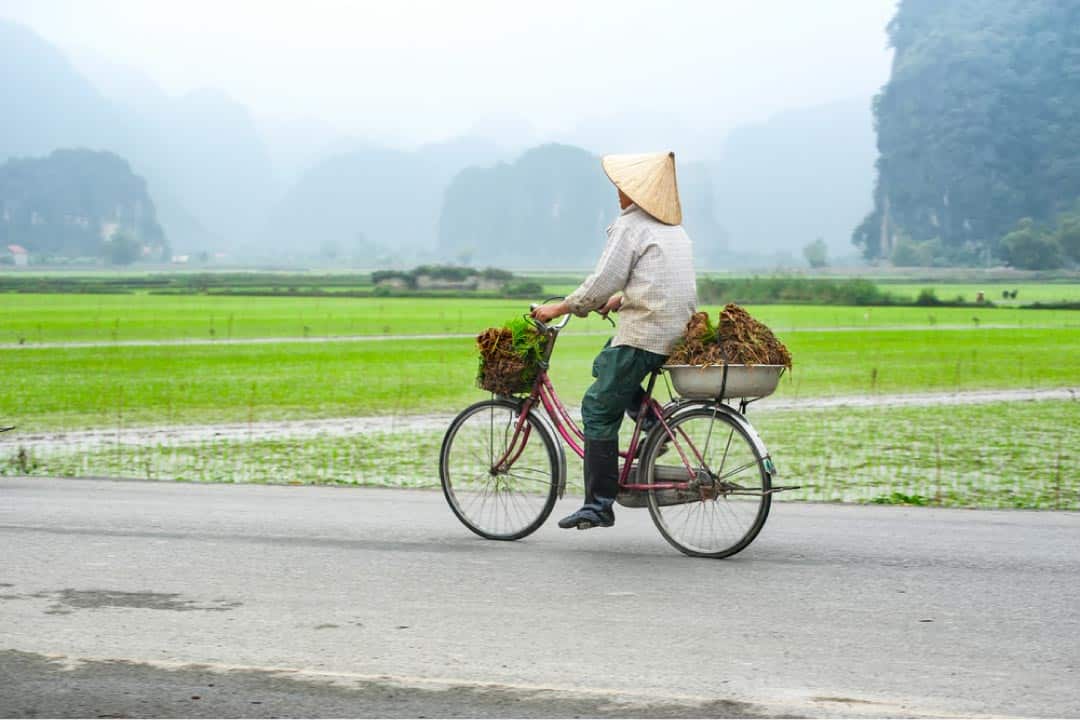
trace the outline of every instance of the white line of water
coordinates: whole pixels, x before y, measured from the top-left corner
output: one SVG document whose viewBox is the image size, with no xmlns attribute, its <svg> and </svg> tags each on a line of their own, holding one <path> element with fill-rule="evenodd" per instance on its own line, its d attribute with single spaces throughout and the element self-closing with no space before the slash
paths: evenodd
<svg viewBox="0 0 1080 720">
<path fill-rule="evenodd" d="M 19 349 L 63 349 L 72 348 L 200 346 L 215 345 L 245 345 L 340 342 L 345 343 L 453 339 L 475 338 L 475 333 L 433 333 L 428 334 L 374 335 L 343 335 L 339 336 L 228 338 L 217 339 L 197 338 L 66 341 L 32 341 L 0 343 L 0 350 Z M 898 331 L 902 332 L 935 330 L 946 331 L 996 330 L 1009 329 L 1072 329 L 1072 326 L 1035 324 L 1031 325 L 1011 324 L 962 324 L 847 326 L 773 328 L 778 335 L 794 333 L 819 333 L 877 331 Z M 575 332 L 574 335 L 595 336 L 611 336 L 611 331 L 590 332 Z"/>
<path fill-rule="evenodd" d="M 343 437 L 375 433 L 441 432 L 448 426 L 454 413 L 356 417 L 194 425 L 168 425 L 53 432 L 21 433 L 17 429 L 0 435 L 0 454 L 15 448 L 50 450 L 111 445 L 168 446 L 224 441 L 245 442 L 288 438 Z M 850 407 L 854 408 L 962 405 L 1003 402 L 1062 400 L 1079 400 L 1080 388 L 981 390 L 945 393 L 870 395 L 806 398 L 767 398 L 752 406 L 753 411 L 793 411 Z"/>
</svg>

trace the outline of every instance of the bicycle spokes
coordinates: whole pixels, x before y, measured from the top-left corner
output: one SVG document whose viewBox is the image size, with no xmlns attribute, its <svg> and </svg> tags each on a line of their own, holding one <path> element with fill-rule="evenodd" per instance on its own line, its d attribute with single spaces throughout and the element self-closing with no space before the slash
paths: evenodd
<svg viewBox="0 0 1080 720">
<path fill-rule="evenodd" d="M 447 432 L 440 458 L 440 474 L 444 493 L 455 515 L 475 533 L 490 539 L 518 539 L 534 531 L 550 513 L 556 499 L 560 472 L 554 442 L 532 414 L 522 415 L 517 404 L 507 400 L 493 400 L 479 403 L 467 409 L 454 420 Z"/>
<path fill-rule="evenodd" d="M 659 488 L 656 461 L 665 448 L 686 446 L 681 456 L 694 458 L 685 491 L 677 494 L 684 502 L 662 502 L 660 490 L 649 490 L 649 509 L 659 530 L 670 543 L 687 554 L 714 557 L 724 557 L 739 551 L 753 540 L 767 516 L 770 501 L 769 478 L 762 460 L 748 435 L 741 430 L 734 419 L 724 412 L 704 405 L 676 415 L 671 422 L 670 437 L 653 445 L 645 459 L 644 481 Z"/>
</svg>

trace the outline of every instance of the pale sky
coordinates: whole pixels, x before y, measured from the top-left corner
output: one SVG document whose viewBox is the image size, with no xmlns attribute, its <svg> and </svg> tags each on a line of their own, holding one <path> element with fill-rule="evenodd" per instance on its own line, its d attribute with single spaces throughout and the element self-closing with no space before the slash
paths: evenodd
<svg viewBox="0 0 1080 720">
<path fill-rule="evenodd" d="M 69 51 L 91 51 L 142 71 L 172 95 L 208 86 L 223 90 L 264 118 L 314 118 L 349 134 L 411 144 L 454 136 L 487 116 L 519 116 L 545 139 L 604 123 L 662 125 L 667 121 L 692 133 L 717 134 L 742 123 L 760 121 L 781 110 L 854 97 L 870 97 L 887 80 L 891 56 L 883 29 L 895 10 L 896 0 L 715 0 L 711 2 L 567 1 L 526 2 L 473 0 L 371 2 L 324 0 L 297 2 L 229 0 L 0 0 L 0 17 L 28 24 L 47 40 Z"/>
</svg>

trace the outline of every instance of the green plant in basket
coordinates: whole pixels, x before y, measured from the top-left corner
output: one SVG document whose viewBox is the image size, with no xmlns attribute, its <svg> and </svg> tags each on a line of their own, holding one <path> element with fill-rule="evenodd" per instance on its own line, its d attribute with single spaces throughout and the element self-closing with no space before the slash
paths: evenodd
<svg viewBox="0 0 1080 720">
<path fill-rule="evenodd" d="M 478 386 L 493 393 L 504 395 L 521 394 L 529 391 L 536 377 L 546 344 L 546 339 L 529 320 L 523 317 L 510 319 L 502 328 L 489 328 L 478 336 L 477 345 L 480 352 L 480 362 L 477 380 Z"/>
</svg>

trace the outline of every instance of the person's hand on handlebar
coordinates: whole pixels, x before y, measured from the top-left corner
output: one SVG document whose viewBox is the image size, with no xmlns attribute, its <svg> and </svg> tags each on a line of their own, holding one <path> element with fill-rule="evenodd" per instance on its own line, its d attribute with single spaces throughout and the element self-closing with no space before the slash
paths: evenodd
<svg viewBox="0 0 1080 720">
<path fill-rule="evenodd" d="M 606 319 L 611 312 L 618 312 L 623 302 L 623 295 L 613 295 L 604 305 L 601 309 L 597 310 L 598 314 L 599 314 Z"/>
<path fill-rule="evenodd" d="M 541 323 L 547 323 L 572 311 L 565 301 L 558 302 L 541 305 L 532 310 L 531 317 Z"/>
</svg>

